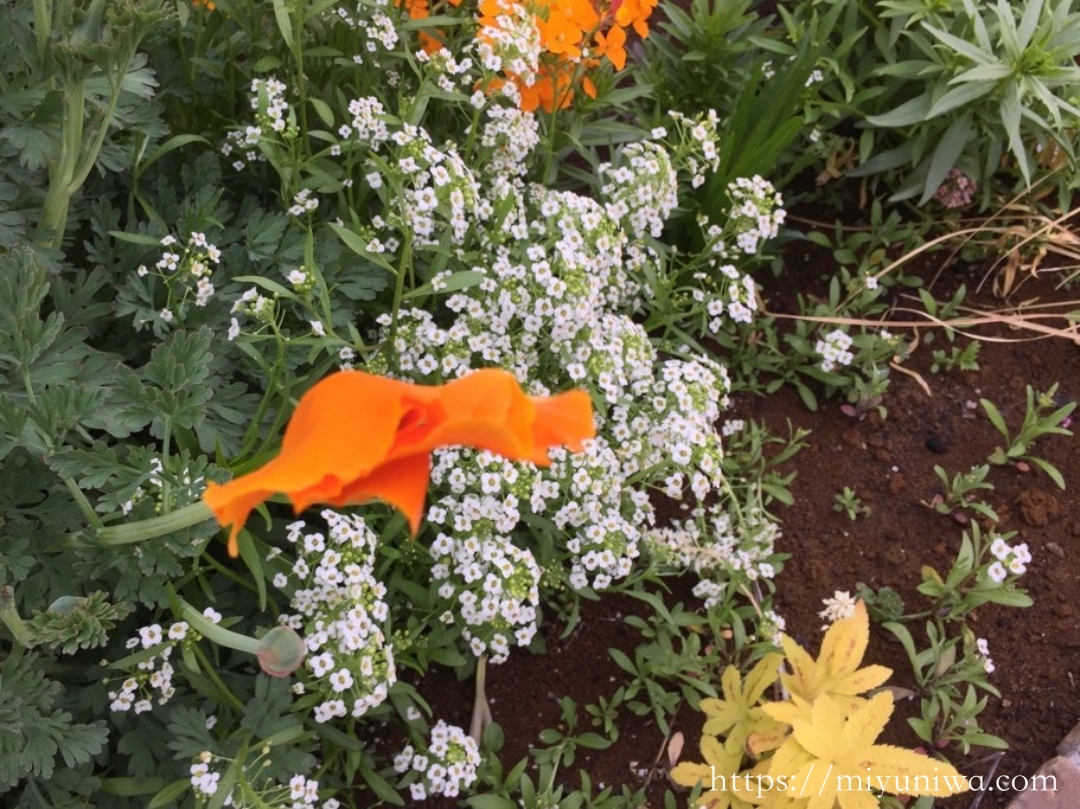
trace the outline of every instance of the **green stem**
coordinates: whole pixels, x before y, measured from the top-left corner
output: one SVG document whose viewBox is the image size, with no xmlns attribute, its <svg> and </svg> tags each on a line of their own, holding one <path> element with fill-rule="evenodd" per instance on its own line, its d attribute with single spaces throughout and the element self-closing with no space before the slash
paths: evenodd
<svg viewBox="0 0 1080 809">
<path fill-rule="evenodd" d="M 260 643 L 254 638 L 232 631 L 210 621 L 200 612 L 185 601 L 181 600 L 181 618 L 187 622 L 199 634 L 217 644 L 225 647 L 257 656 L 259 651 Z"/>
<path fill-rule="evenodd" d="M 39 60 L 43 69 L 49 53 L 49 41 L 52 28 L 52 11 L 51 0 L 34 0 L 33 4 L 34 16 L 34 29 L 37 42 Z"/>
<path fill-rule="evenodd" d="M 198 646 L 193 646 L 194 653 L 199 659 L 203 671 L 219 690 L 227 702 L 239 711 L 243 711 L 245 707 L 243 702 L 228 688 L 218 675 L 214 666 L 204 653 Z"/>
<path fill-rule="evenodd" d="M 111 546 L 135 543 L 167 535 L 172 532 L 193 526 L 213 517 L 212 513 L 205 503 L 200 501 L 161 516 L 126 524 L 102 528 L 95 533 L 98 544 Z"/>
<path fill-rule="evenodd" d="M 297 88 L 299 99 L 300 131 L 305 134 L 309 132 L 307 110 L 308 105 L 306 75 L 304 67 L 303 34 L 303 28 L 304 24 L 302 3 L 296 3 L 296 15 L 293 22 L 294 44 L 294 53 L 297 65 Z"/>
<path fill-rule="evenodd" d="M 122 82 L 134 53 L 129 50 L 121 62 L 114 66 L 117 80 L 111 83 L 109 101 L 92 143 L 84 145 L 85 88 L 82 80 L 66 87 L 63 142 L 60 160 L 55 171 L 50 171 L 50 180 L 45 202 L 42 226 L 52 233 L 51 247 L 57 248 L 61 246 L 69 211 L 71 198 L 85 183 L 102 150 L 115 114 L 122 91 Z"/>
<path fill-rule="evenodd" d="M 161 506 L 163 515 L 169 514 L 172 510 L 171 501 L 171 487 L 169 467 L 169 459 L 171 451 L 171 418 L 166 418 L 164 424 L 161 482 L 162 496 Z"/>
<path fill-rule="evenodd" d="M 0 589 L 0 620 L 10 631 L 18 647 L 25 649 L 30 648 L 34 645 L 30 634 L 16 608 L 13 587 L 3 585 Z"/>
<path fill-rule="evenodd" d="M 82 147 L 85 107 L 85 93 L 83 81 L 77 81 L 64 87 L 63 134 L 59 161 L 50 165 L 49 184 L 43 208 L 41 227 L 51 233 L 51 241 L 47 243 L 54 248 L 61 244 L 68 214 L 72 189 L 72 182 L 78 162 L 79 151 Z"/>
<path fill-rule="evenodd" d="M 66 486 L 73 497 L 76 503 L 85 520 L 95 529 L 103 529 L 104 525 L 100 517 L 95 511 L 83 492 L 81 490 L 74 479 L 67 477 L 63 479 Z"/>
<path fill-rule="evenodd" d="M 232 580 L 238 586 L 251 591 L 253 593 L 257 592 L 257 588 L 249 581 L 215 559 L 211 555 L 207 554 L 202 558 L 207 564 L 220 574 Z"/>
<path fill-rule="evenodd" d="M 412 239 L 411 234 L 407 229 L 404 234 L 404 243 L 396 279 L 391 318 L 390 333 L 388 343 L 391 351 L 390 364 L 395 371 L 399 370 L 396 354 L 393 349 L 396 340 L 400 309 L 404 291 L 406 269 L 411 267 L 412 259 Z"/>
</svg>

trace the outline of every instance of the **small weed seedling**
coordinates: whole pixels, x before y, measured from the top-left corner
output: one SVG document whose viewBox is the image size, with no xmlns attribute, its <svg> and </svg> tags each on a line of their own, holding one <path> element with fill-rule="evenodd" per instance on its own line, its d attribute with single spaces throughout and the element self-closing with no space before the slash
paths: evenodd
<svg viewBox="0 0 1080 809">
<path fill-rule="evenodd" d="M 1007 746 L 1002 739 L 984 732 L 978 727 L 977 716 L 985 708 L 987 697 L 978 698 L 977 690 L 998 696 L 999 692 L 987 682 L 986 676 L 994 670 L 985 639 L 976 639 L 966 622 L 973 611 L 988 603 L 1025 608 L 1034 602 L 1016 583 L 1032 558 L 1026 544 L 1009 545 L 1016 532 L 982 534 L 978 523 L 972 522 L 970 533 L 964 532 L 956 560 L 944 578 L 931 567 L 924 565 L 918 591 L 932 599 L 930 610 L 900 618 L 904 622 L 925 618 L 928 647 L 919 651 L 909 629 L 898 621 L 883 624 L 903 645 L 911 662 L 921 705 L 921 716 L 908 720 L 917 735 L 933 747 L 940 749 L 953 742 L 959 744 L 966 755 L 972 745 L 1001 749 Z M 950 624 L 961 623 L 960 633 L 950 632 Z"/>
<path fill-rule="evenodd" d="M 951 346 L 948 351 L 944 349 L 933 349 L 933 361 L 930 369 L 932 373 L 936 374 L 942 371 L 950 372 L 959 371 L 978 371 L 980 366 L 977 361 L 981 343 L 972 340 L 963 349 L 955 345 Z"/>
<path fill-rule="evenodd" d="M 1076 402 L 1069 402 L 1059 407 L 1055 396 L 1058 386 L 1056 382 L 1046 393 L 1037 394 L 1033 387 L 1027 385 L 1025 411 L 1021 426 L 1015 435 L 1011 434 L 1003 416 L 996 406 L 987 399 L 981 399 L 980 402 L 989 419 L 1005 439 L 1005 446 L 996 448 L 987 460 L 997 465 L 1027 461 L 1041 468 L 1062 489 L 1066 488 L 1064 479 L 1059 470 L 1045 459 L 1030 454 L 1032 446 L 1039 438 L 1048 435 L 1072 435 L 1071 431 L 1061 426 L 1072 413 L 1076 406 Z"/>
<path fill-rule="evenodd" d="M 833 506 L 834 511 L 846 513 L 850 520 L 855 521 L 861 516 L 865 517 L 871 515 L 871 510 L 868 506 L 864 505 L 860 499 L 850 487 L 844 487 L 843 491 L 835 496 L 835 502 Z"/>
<path fill-rule="evenodd" d="M 993 485 L 986 480 L 990 469 L 989 463 L 971 468 L 967 473 L 958 473 L 950 479 L 944 468 L 936 464 L 934 470 L 942 484 L 942 493 L 937 494 L 928 502 L 923 500 L 923 504 L 942 514 L 952 515 L 958 522 L 967 523 L 968 516 L 964 511 L 969 510 L 998 523 L 998 515 L 986 502 L 976 499 L 971 493 L 980 490 L 994 490 Z"/>
</svg>

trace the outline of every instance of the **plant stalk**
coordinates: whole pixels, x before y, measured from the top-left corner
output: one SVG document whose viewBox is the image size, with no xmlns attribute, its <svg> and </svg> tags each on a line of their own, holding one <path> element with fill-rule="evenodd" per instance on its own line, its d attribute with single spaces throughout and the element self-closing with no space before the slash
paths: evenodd
<svg viewBox="0 0 1080 809">
<path fill-rule="evenodd" d="M 475 690 L 474 703 L 470 727 L 470 735 L 479 748 L 483 733 L 487 726 L 493 724 L 493 719 L 487 699 L 485 687 L 487 655 L 485 654 L 478 659 L 475 675 Z"/>
</svg>

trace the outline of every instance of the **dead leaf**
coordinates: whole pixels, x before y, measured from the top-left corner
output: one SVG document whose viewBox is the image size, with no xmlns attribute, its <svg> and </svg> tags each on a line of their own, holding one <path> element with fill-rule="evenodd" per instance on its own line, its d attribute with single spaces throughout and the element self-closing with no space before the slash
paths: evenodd
<svg viewBox="0 0 1080 809">
<path fill-rule="evenodd" d="M 673 769 L 677 764 L 684 746 L 685 738 L 683 732 L 679 731 L 671 736 L 667 746 L 667 755 L 669 763 L 669 768 Z"/>
</svg>

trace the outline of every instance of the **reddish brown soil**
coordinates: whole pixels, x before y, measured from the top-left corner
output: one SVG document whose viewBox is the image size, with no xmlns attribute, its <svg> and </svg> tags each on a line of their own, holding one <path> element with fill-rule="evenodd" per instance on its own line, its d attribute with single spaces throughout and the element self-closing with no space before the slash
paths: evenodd
<svg viewBox="0 0 1080 809">
<path fill-rule="evenodd" d="M 792 555 L 777 580 L 777 605 L 790 633 L 814 651 L 820 638 L 822 600 L 837 590 L 854 590 L 857 582 L 897 589 L 911 613 L 927 604 L 915 590 L 922 564 L 946 573 L 955 555 L 963 526 L 923 505 L 938 492 L 935 463 L 954 473 L 984 462 L 999 437 L 987 419 L 969 404 L 984 396 L 995 402 L 1014 428 L 1023 412 L 1025 384 L 1044 390 L 1061 381 L 1061 394 L 1080 397 L 1080 348 L 1062 339 L 1037 342 L 983 344 L 979 372 L 930 374 L 930 348 L 921 347 L 906 365 L 928 382 L 930 396 L 912 378 L 896 372 L 885 400 L 887 419 L 872 414 L 861 420 L 843 414 L 835 398 L 812 414 L 789 389 L 764 398 L 738 396 L 730 415 L 760 419 L 782 434 L 788 421 L 812 430 L 807 447 L 787 466 L 798 473 L 792 488 L 796 505 L 781 512 L 785 532 L 779 549 Z M 1035 557 L 1022 581 L 1036 602 L 1029 610 L 986 606 L 973 617 L 972 630 L 988 640 L 997 669 L 991 677 L 1003 699 L 992 698 L 979 721 L 984 730 L 1007 739 L 1010 749 L 996 765 L 997 775 L 1031 775 L 1080 717 L 1080 553 L 1080 502 L 1073 492 L 1080 484 L 1080 437 L 1044 438 L 1035 450 L 1062 470 L 1069 488 L 1062 493 L 1043 472 L 993 467 L 988 499 L 1002 519 L 1001 530 L 1017 530 Z M 622 595 L 584 606 L 582 623 L 567 639 L 558 639 L 563 627 L 551 621 L 546 626 L 547 655 L 513 654 L 508 663 L 489 669 L 488 693 L 507 742 L 499 758 L 507 770 L 528 754 L 543 729 L 560 725 L 557 697 L 570 696 L 579 704 L 579 729 L 590 729 L 583 707 L 611 694 L 626 680 L 606 651 L 613 646 L 631 654 L 640 636 L 623 621 L 627 613 L 646 614 L 642 603 Z M 665 736 L 652 720 L 622 710 L 619 740 L 606 751 L 587 751 L 560 772 L 560 781 L 575 789 L 579 769 L 587 771 L 594 783 L 639 790 L 648 780 L 649 806 L 663 806 Z M 472 685 L 437 671 L 420 685 L 436 716 L 467 727 Z M 893 667 L 892 685 L 915 685 L 903 651 L 888 633 L 875 626 L 866 661 Z M 885 740 L 914 748 L 919 742 L 903 720 L 918 711 L 917 700 L 900 701 Z M 833 509 L 835 494 L 849 485 L 873 513 L 854 522 Z M 972 775 L 990 772 L 989 750 L 974 748 L 967 758 L 955 748 L 945 751 L 962 772 Z M 701 719 L 684 705 L 672 726 L 686 735 L 686 758 L 695 758 Z M 984 809 L 1005 807 L 1011 794 L 988 792 L 980 797 Z M 978 283 L 981 274 L 963 278 L 958 269 L 934 291 L 948 292 L 962 281 Z M 1045 284 L 1025 287 L 1021 298 L 1062 296 Z M 963 795 L 938 805 L 967 808 L 977 796 Z M 683 603 L 692 604 L 685 582 L 674 585 Z M 1016 338 L 1020 334 L 999 329 L 996 336 Z"/>
</svg>

